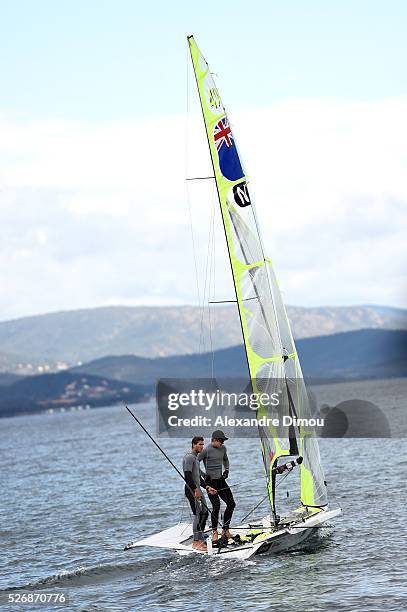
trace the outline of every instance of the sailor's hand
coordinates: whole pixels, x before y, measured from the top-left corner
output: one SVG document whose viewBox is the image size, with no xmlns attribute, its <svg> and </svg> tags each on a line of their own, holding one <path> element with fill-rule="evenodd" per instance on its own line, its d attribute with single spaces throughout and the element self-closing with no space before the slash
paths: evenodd
<svg viewBox="0 0 407 612">
<path fill-rule="evenodd" d="M 212 487 L 208 486 L 207 489 L 208 493 L 212 495 L 216 495 L 217 494 L 217 490 Z"/>
<path fill-rule="evenodd" d="M 196 488 L 194 492 L 194 496 L 196 499 L 200 499 L 202 495 L 200 489 L 198 488 Z"/>
<path fill-rule="evenodd" d="M 225 469 L 222 475 L 223 478 L 226 479 L 228 478 L 229 474 L 229 470 L 227 469 Z"/>
</svg>

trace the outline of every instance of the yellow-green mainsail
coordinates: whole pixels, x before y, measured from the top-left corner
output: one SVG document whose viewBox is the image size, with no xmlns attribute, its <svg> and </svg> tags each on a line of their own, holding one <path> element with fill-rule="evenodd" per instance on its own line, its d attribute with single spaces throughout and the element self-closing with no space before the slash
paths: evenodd
<svg viewBox="0 0 407 612">
<path fill-rule="evenodd" d="M 228 248 L 249 371 L 254 393 L 280 393 L 280 416 L 293 414 L 302 418 L 309 416 L 309 404 L 299 362 L 286 313 L 273 270 L 271 260 L 265 256 L 259 232 L 254 206 L 251 200 L 247 185 L 248 180 L 244 172 L 230 123 L 208 65 L 192 36 L 188 40 L 203 114 Z M 275 428 L 271 426 L 259 430 L 271 508 L 275 515 L 275 480 L 272 476 L 272 469 L 281 457 L 294 454 L 302 454 L 300 500 L 305 507 L 316 508 L 327 505 L 326 491 L 314 430 L 288 429 L 282 426 Z M 269 416 L 269 407 L 261 406 L 256 416 Z"/>
</svg>

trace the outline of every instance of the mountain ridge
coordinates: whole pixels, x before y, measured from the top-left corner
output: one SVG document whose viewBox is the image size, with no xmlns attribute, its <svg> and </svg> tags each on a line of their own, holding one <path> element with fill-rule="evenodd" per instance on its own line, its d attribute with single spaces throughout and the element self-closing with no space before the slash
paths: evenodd
<svg viewBox="0 0 407 612">
<path fill-rule="evenodd" d="M 303 339 L 299 339 L 296 345 L 305 378 L 317 378 L 321 380 L 370 378 L 407 376 L 407 331 L 367 329 Z M 72 372 L 106 376 L 112 379 L 131 382 L 135 384 L 154 384 L 158 378 L 175 378 L 212 377 L 212 368 L 215 376 L 247 376 L 247 362 L 243 344 L 215 351 L 200 354 L 147 358 L 133 355 L 107 356 L 71 369 Z"/>
<path fill-rule="evenodd" d="M 134 354 L 145 357 L 190 354 L 211 349 L 211 338 L 215 350 L 235 345 L 241 342 L 241 329 L 236 306 L 217 306 L 203 312 L 198 306 L 122 306 L 118 305 L 45 314 L 0 322 L 0 344 L 2 352 L 13 354 L 37 367 L 46 364 L 49 370 L 57 370 L 59 361 L 62 369 L 80 362 L 87 362 L 106 355 Z M 288 314 L 296 339 L 312 337 L 365 328 L 380 329 L 407 329 L 407 310 L 390 307 L 377 306 L 304 307 L 288 306 Z M 0 362 L 0 371 L 10 370 L 3 358 Z M 17 373 L 29 373 L 25 368 L 11 370 Z"/>
</svg>

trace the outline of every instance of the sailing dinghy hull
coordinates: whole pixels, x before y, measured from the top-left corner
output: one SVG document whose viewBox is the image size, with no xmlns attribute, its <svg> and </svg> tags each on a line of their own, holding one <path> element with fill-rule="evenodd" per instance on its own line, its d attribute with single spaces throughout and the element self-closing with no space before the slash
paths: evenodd
<svg viewBox="0 0 407 612">
<path fill-rule="evenodd" d="M 226 559 L 248 559 L 257 555 L 267 555 L 274 554 L 295 548 L 302 545 L 316 534 L 322 525 L 340 514 L 342 510 L 338 508 L 333 510 L 323 510 L 311 515 L 307 518 L 296 521 L 275 530 L 269 530 L 263 527 L 262 532 L 254 542 L 244 541 L 240 544 L 229 545 L 219 551 L 214 547 L 208 546 L 208 552 L 199 551 L 192 548 L 192 525 L 188 523 L 180 523 L 170 528 L 136 542 L 125 545 L 125 550 L 145 546 L 172 550 L 182 555 L 198 554 L 208 556 L 222 556 Z M 243 537 L 253 530 L 253 523 L 234 527 L 234 531 Z M 263 519 L 257 523 L 261 525 L 268 519 Z"/>
</svg>

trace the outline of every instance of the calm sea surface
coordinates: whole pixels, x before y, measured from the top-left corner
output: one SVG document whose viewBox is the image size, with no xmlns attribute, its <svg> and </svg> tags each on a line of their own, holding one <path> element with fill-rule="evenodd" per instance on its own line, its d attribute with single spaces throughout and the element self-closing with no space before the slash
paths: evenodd
<svg viewBox="0 0 407 612">
<path fill-rule="evenodd" d="M 0 511 L 0 596 L 6 591 L 67 592 L 71 600 L 67 607 L 44 605 L 40 608 L 95 611 L 114 610 L 199 610 L 358 611 L 402 611 L 407 609 L 406 465 L 407 440 L 401 438 L 381 440 L 323 439 L 320 444 L 332 507 L 342 506 L 343 515 L 336 520 L 331 536 L 307 550 L 243 562 L 198 556 L 182 557 L 157 549 L 135 549 L 123 552 L 123 545 L 171 525 L 187 515 L 180 480 L 122 406 L 92 410 L 0 419 L 1 504 Z M 231 465 L 230 485 L 235 483 L 236 519 L 241 518 L 265 493 L 259 446 L 255 439 L 233 440 L 227 442 Z M 318 400 L 331 404 L 356 397 L 371 400 L 392 413 L 407 412 L 406 380 L 337 384 L 316 389 Z M 162 444 L 178 466 L 189 445 L 186 440 L 162 439 Z M 154 404 L 133 407 L 150 431 L 155 432 Z M 38 609 L 31 605 L 2 605 L 5 610 Z"/>
</svg>

